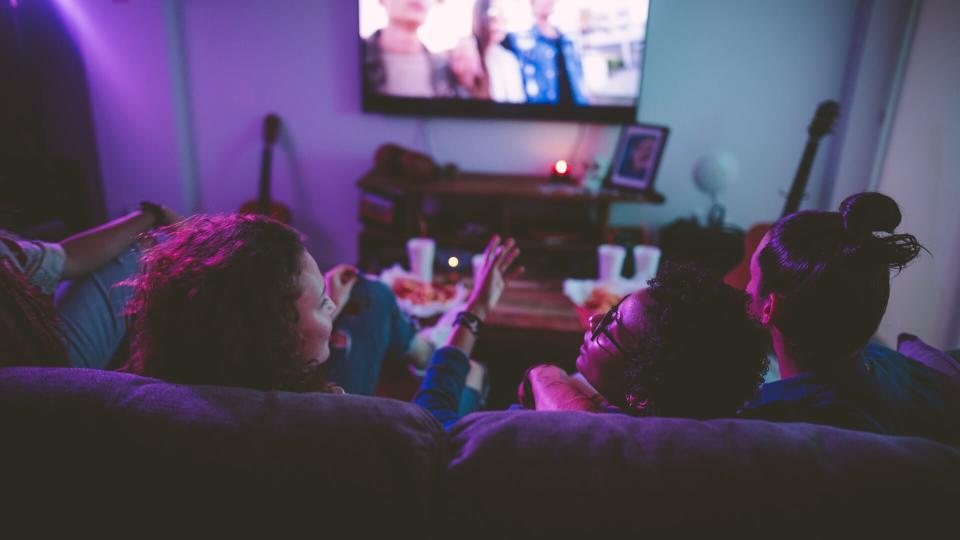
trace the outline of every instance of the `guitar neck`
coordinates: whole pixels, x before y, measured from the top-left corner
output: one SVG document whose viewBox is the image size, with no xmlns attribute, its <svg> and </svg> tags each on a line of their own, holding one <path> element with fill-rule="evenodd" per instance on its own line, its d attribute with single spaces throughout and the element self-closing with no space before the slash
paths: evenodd
<svg viewBox="0 0 960 540">
<path fill-rule="evenodd" d="M 804 194 L 817 150 L 818 150 L 819 138 L 811 136 L 808 140 L 802 157 L 781 214 L 781 218 L 798 211 Z"/>
<path fill-rule="evenodd" d="M 258 194 L 258 204 L 261 213 L 266 214 L 269 210 L 271 202 L 270 183 L 271 166 L 272 162 L 272 145 L 264 145 L 262 154 Z"/>
</svg>

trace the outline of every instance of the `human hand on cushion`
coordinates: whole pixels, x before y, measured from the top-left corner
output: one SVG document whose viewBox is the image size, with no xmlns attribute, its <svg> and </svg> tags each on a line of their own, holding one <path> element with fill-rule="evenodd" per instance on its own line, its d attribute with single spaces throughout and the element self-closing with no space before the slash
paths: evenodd
<svg viewBox="0 0 960 540">
<path fill-rule="evenodd" d="M 568 375 L 565 370 L 557 366 L 549 364 L 539 364 L 528 369 L 524 375 L 518 388 L 518 401 L 524 408 L 542 411 L 570 410 L 595 412 L 601 410 L 595 398 L 598 394 L 581 385 L 575 378 Z"/>
</svg>

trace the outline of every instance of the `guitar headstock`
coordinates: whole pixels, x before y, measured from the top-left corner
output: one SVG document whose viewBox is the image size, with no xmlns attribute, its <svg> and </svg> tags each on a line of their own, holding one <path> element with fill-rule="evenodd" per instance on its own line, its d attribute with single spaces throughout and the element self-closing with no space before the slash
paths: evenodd
<svg viewBox="0 0 960 540">
<path fill-rule="evenodd" d="M 265 117 L 263 132 L 263 138 L 265 143 L 271 145 L 277 141 L 281 123 L 279 116 L 272 113 Z"/>
<path fill-rule="evenodd" d="M 824 136 L 832 132 L 835 121 L 839 114 L 839 104 L 835 101 L 829 100 L 820 103 L 816 111 L 815 116 L 808 128 L 808 134 L 810 137 L 818 140 Z"/>
</svg>

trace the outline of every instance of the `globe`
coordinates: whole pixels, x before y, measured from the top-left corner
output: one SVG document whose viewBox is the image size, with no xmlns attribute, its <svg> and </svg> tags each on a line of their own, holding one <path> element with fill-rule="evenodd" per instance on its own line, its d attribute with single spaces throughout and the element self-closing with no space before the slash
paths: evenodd
<svg viewBox="0 0 960 540">
<path fill-rule="evenodd" d="M 737 159 L 728 151 L 716 151 L 702 157 L 696 162 L 693 173 L 695 184 L 700 191 L 710 196 L 712 200 L 716 201 L 719 195 L 738 179 L 739 173 L 739 165 Z"/>
</svg>

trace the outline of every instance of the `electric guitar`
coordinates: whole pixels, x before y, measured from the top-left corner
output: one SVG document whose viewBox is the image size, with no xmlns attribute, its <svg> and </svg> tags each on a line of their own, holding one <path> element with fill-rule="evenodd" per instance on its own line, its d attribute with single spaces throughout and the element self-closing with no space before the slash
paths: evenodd
<svg viewBox="0 0 960 540">
<path fill-rule="evenodd" d="M 803 154 L 781 213 L 781 218 L 798 211 L 803 198 L 820 140 L 833 131 L 834 124 L 839 113 L 839 106 L 837 102 L 829 100 L 819 104 L 813 119 L 808 127 L 808 139 Z M 773 223 L 760 223 L 752 226 L 745 235 L 745 245 L 743 258 L 739 264 L 725 276 L 725 283 L 741 290 L 745 288 L 750 278 L 749 267 L 750 259 L 765 235 L 772 227 Z"/>
</svg>

